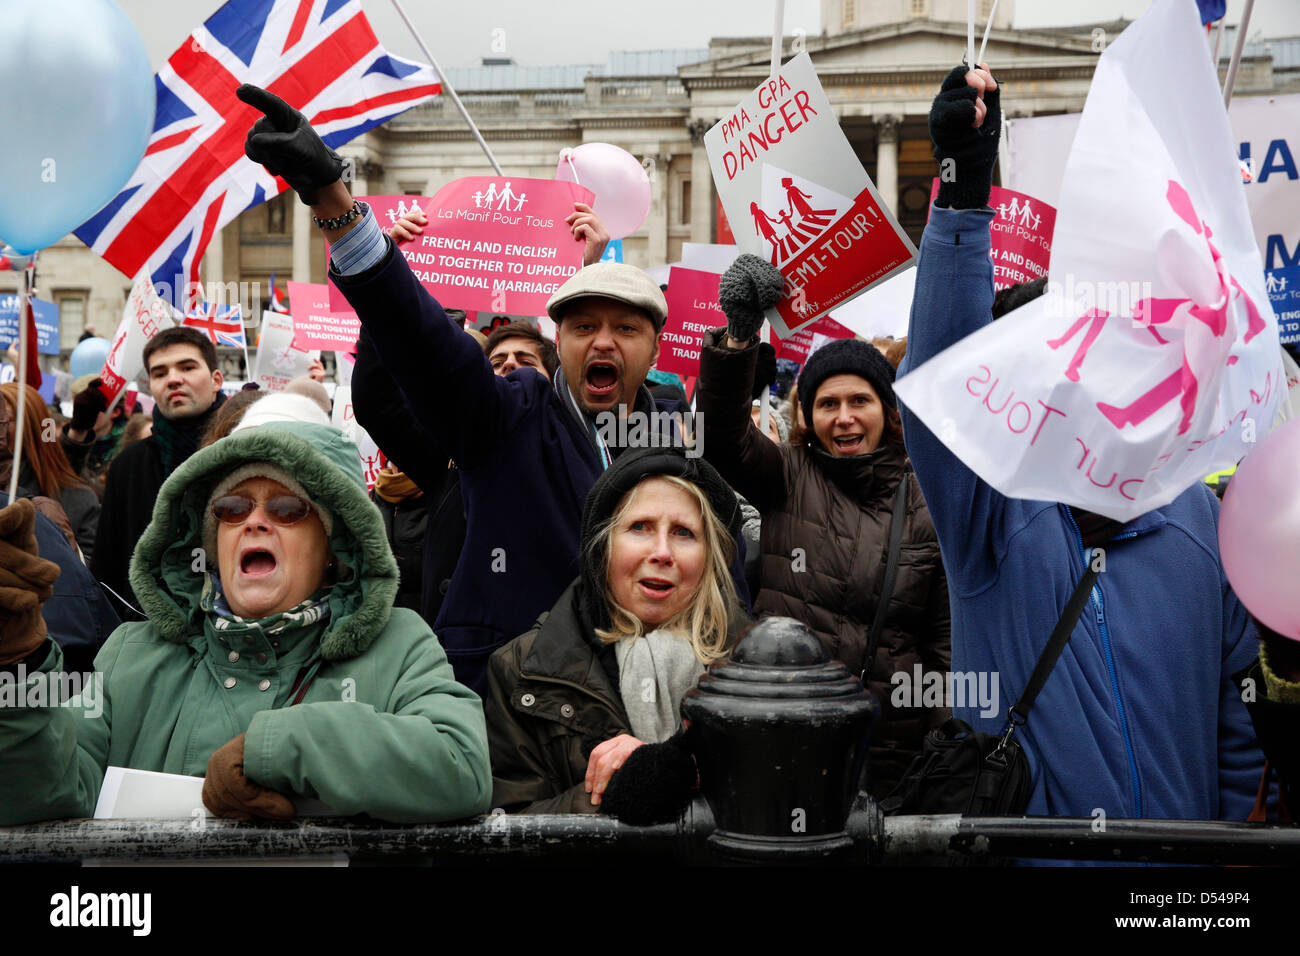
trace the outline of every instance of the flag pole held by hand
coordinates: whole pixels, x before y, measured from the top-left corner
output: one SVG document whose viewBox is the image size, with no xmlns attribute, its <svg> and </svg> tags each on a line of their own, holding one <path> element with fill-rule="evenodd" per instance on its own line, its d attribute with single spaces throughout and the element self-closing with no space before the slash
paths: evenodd
<svg viewBox="0 0 1300 956">
<path fill-rule="evenodd" d="M 775 0 L 774 24 L 770 74 L 774 78 L 780 71 L 784 20 L 784 0 Z M 771 412 L 770 387 L 760 393 L 760 419 L 759 428 L 762 434 L 767 437 Z M 762 342 L 766 340 L 770 323 L 765 319 L 762 325 L 760 334 Z"/>
<path fill-rule="evenodd" d="M 28 350 L 35 344 L 29 341 L 27 313 L 33 292 L 36 255 L 34 253 L 24 269 L 23 281 L 20 286 L 19 317 L 19 360 L 17 366 L 17 411 L 15 417 L 12 470 L 8 491 L 9 503 L 15 502 L 22 461 L 22 451 L 26 406 L 26 393 Z"/>
<path fill-rule="evenodd" d="M 504 175 L 499 165 L 476 125 L 465 108 L 420 34 L 405 12 L 400 0 L 392 0 L 394 6 L 424 54 L 437 74 L 444 91 L 451 99 L 469 126 L 475 138 L 498 176 Z"/>
<path fill-rule="evenodd" d="M 1229 104 L 1233 94 L 1237 74 L 1244 49 L 1245 39 L 1255 0 L 1246 0 L 1246 5 L 1236 35 L 1234 49 L 1226 76 L 1224 90 L 1224 98 L 1225 110 Z"/>
</svg>

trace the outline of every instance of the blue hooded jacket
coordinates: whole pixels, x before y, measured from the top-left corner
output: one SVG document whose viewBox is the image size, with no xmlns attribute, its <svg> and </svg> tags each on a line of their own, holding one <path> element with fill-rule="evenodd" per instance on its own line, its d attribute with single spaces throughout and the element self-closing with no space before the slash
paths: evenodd
<svg viewBox="0 0 1300 956">
<path fill-rule="evenodd" d="M 1231 677 L 1251 665 L 1259 649 L 1254 626 L 1224 577 L 1217 547 L 1218 501 L 1200 482 L 1170 503 L 1124 525 L 1104 546 L 1105 568 L 1069 642 L 1017 737 L 1026 749 L 1034 776 L 1028 814 L 1087 818 L 1099 808 L 1109 817 L 1244 820 L 1251 809 L 1264 763 L 1241 694 Z M 956 458 L 917 417 L 904 409 L 905 442 L 937 530 L 948 579 L 952 612 L 952 670 L 998 673 L 999 716 L 981 719 L 975 707 L 957 708 L 956 715 L 981 732 L 1000 733 L 1085 565 L 1083 540 L 1071 510 L 1061 503 L 1005 498 Z M 921 244 L 904 374 L 989 323 L 994 292 L 989 229 L 991 209 L 933 209 Z"/>
</svg>

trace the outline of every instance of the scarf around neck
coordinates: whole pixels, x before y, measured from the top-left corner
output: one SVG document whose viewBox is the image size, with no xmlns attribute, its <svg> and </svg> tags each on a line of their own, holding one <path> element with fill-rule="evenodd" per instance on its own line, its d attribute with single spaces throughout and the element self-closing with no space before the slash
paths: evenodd
<svg viewBox="0 0 1300 956">
<path fill-rule="evenodd" d="M 681 722 L 680 707 L 685 694 L 696 685 L 705 668 L 696 656 L 689 640 L 669 630 L 660 628 L 640 637 L 620 639 L 614 646 L 619 670 L 619 690 L 633 736 L 647 743 L 662 743 L 678 731 Z"/>
<path fill-rule="evenodd" d="M 217 572 L 209 570 L 200 595 L 200 607 L 209 617 L 215 630 L 226 636 L 254 635 L 267 638 L 274 636 L 281 640 L 303 630 L 327 623 L 330 616 L 329 587 L 321 588 L 293 608 L 258 619 L 241 618 L 231 610 L 222 590 L 220 578 Z"/>
<path fill-rule="evenodd" d="M 390 503 L 398 503 L 405 500 L 421 497 L 424 493 L 412 479 L 401 471 L 391 471 L 386 468 L 378 472 L 375 483 L 375 493 L 384 500 Z"/>
<path fill-rule="evenodd" d="M 153 411 L 153 437 L 159 446 L 165 478 L 170 476 L 174 470 L 196 451 L 213 416 L 226 399 L 224 392 L 218 391 L 212 404 L 200 415 L 174 420 L 162 415 L 160 406 L 156 405 Z"/>
</svg>

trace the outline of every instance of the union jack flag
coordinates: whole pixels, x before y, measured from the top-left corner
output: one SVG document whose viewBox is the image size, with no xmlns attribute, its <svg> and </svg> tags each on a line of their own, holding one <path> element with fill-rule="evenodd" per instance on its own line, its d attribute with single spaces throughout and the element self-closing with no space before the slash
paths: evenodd
<svg viewBox="0 0 1300 956">
<path fill-rule="evenodd" d="M 242 318 L 242 310 L 240 305 L 219 306 L 211 303 L 202 303 L 188 311 L 183 320 L 183 325 L 195 328 L 207 333 L 214 345 L 245 349 L 246 342 Z"/>
<path fill-rule="evenodd" d="M 155 76 L 157 100 L 155 127 L 141 164 L 116 197 L 75 232 L 80 239 L 129 277 L 149 274 L 158 293 L 184 312 L 199 299 L 198 266 L 213 233 L 242 213 L 286 189 L 287 184 L 244 156 L 245 133 L 262 114 L 236 98 L 235 89 L 244 82 L 264 87 L 304 113 L 328 146 L 335 148 L 441 91 L 433 69 L 389 54 L 378 42 L 357 0 L 230 0 L 192 33 Z"/>
<path fill-rule="evenodd" d="M 275 279 L 275 273 L 272 272 L 269 279 L 270 291 L 270 299 L 269 310 L 275 312 L 286 314 L 290 312 L 284 296 L 276 286 Z"/>
</svg>

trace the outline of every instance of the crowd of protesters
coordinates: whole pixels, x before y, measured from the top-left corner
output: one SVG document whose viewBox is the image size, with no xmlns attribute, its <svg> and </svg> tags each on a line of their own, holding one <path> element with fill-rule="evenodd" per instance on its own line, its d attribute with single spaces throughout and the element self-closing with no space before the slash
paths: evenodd
<svg viewBox="0 0 1300 956">
<path fill-rule="evenodd" d="M 899 785 L 930 732 L 954 717 L 996 735 L 1094 550 L 1105 547 L 1107 568 L 1020 736 L 1032 769 L 1031 815 L 1245 820 L 1257 807 L 1266 758 L 1281 778 L 1280 812 L 1300 809 L 1294 726 L 1300 702 L 1300 647 L 1253 621 L 1227 583 L 1217 549 L 1218 500 L 1204 483 L 1126 524 L 1058 502 L 1006 498 L 984 482 L 895 398 L 894 379 L 992 322 L 1008 304 L 993 297 L 988 203 L 1001 123 L 1000 88 L 989 70 L 959 68 L 946 78 L 930 113 L 935 157 L 958 171 L 940 185 L 920 247 L 911 327 L 906 340 L 837 340 L 811 353 L 764 434 L 755 398 L 779 379 L 773 353 L 757 341 L 764 311 L 783 295 L 783 276 L 765 260 L 742 255 L 721 279 L 719 302 L 728 323 L 705 336 L 694 414 L 679 391 L 651 379 L 668 311 L 661 287 L 635 266 L 599 262 L 609 236 L 590 208 L 578 203 L 569 222 L 585 263 L 547 302 L 554 342 L 527 321 L 497 326 L 486 339 L 424 289 L 395 247 L 424 231 L 418 207 L 387 232 L 341 181 L 341 162 L 298 113 L 262 89 L 241 86 L 240 97 L 266 114 L 249 133 L 245 152 L 299 192 L 330 242 L 330 275 L 361 320 L 351 392 L 356 416 L 387 460 L 368 494 L 356 445 L 330 424 L 330 395 L 311 376 L 276 394 L 249 387 L 227 399 L 211 339 L 188 327 L 160 331 L 143 349 L 152 416 L 111 411 L 95 383 L 82 381 L 55 441 L 40 430 L 52 413 L 29 387 L 24 434 L 15 435 L 17 385 L 0 386 L 0 479 L 10 480 L 15 442 L 24 444 L 16 498 L 0 511 L 0 676 L 94 670 L 103 684 L 74 705 L 0 705 L 0 825 L 91 814 L 107 765 L 202 776 L 207 809 L 237 819 L 294 817 L 301 799 L 397 822 L 450 820 L 488 811 L 613 814 L 638 823 L 675 814 L 698 782 L 681 701 L 709 666 L 725 659 L 754 621 L 774 614 L 799 620 L 872 692 L 882 708 L 868 745 L 862 787 L 881 800 Z M 997 673 L 1000 699 L 917 705 L 891 693 L 898 674 Z M 650 423 L 620 444 L 600 422 L 610 413 Z"/>
</svg>

